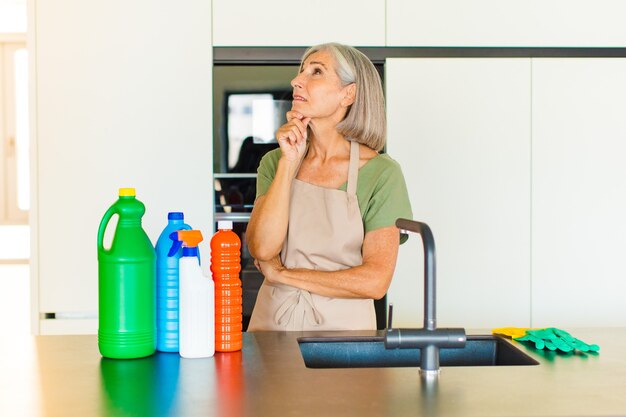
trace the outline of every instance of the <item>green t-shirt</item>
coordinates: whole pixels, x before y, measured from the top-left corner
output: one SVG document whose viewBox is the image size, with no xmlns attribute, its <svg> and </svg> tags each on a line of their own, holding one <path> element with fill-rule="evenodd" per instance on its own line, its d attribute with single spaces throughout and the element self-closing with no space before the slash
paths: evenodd
<svg viewBox="0 0 626 417">
<path fill-rule="evenodd" d="M 394 225 L 397 218 L 412 219 L 412 212 L 405 181 L 399 164 L 386 154 L 380 154 L 367 162 L 358 172 L 357 197 L 363 220 L 365 233 L 381 228 Z M 262 196 L 267 192 L 274 178 L 279 160 L 282 154 L 280 148 L 268 152 L 262 159 L 258 171 L 256 197 Z M 405 242 L 409 236 L 402 234 L 401 243 Z M 338 188 L 345 191 L 347 187 L 347 182 Z"/>
</svg>

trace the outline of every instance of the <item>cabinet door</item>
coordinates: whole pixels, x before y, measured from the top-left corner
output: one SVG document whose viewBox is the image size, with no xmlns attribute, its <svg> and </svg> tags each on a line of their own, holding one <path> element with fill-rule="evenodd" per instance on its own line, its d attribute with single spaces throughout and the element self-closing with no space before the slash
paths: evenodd
<svg viewBox="0 0 626 417">
<path fill-rule="evenodd" d="M 626 170 L 626 59 L 534 59 L 532 64 L 533 80 L 533 98 L 532 102 L 533 136 L 532 156 L 533 164 L 532 292 L 533 326 L 626 326 L 626 264 L 624 260 L 626 252 Z"/>
<path fill-rule="evenodd" d="M 622 47 L 626 42 L 626 31 L 622 20 L 626 13 L 626 3 L 619 0 L 597 0 L 592 3 L 587 0 L 528 0 L 524 1 L 476 0 L 469 1 L 453 0 L 393 0 L 386 3 L 387 46 L 444 46 L 448 47 L 469 46 L 493 47 Z"/>
<path fill-rule="evenodd" d="M 304 47 L 326 42 L 338 42 L 356 46 L 385 46 L 385 0 L 314 0 L 310 2 L 300 3 L 287 0 L 254 1 L 232 0 L 213 0 L 213 46 L 297 46 Z"/>
<path fill-rule="evenodd" d="M 67 0 L 39 1 L 35 9 L 36 39 L 34 47 L 36 100 L 33 104 L 32 126 L 36 132 L 32 256 L 35 330 L 44 333 L 95 332 L 97 327 L 98 293 L 96 238 L 100 219 L 110 204 L 116 201 L 119 187 L 136 187 L 138 198 L 147 206 L 142 225 L 154 243 L 167 221 L 167 211 L 184 211 L 189 224 L 205 232 L 205 240 L 212 233 L 211 114 L 212 109 L 210 27 L 210 2 L 192 0 L 183 7 L 173 3 L 156 5 L 146 0 L 131 3 L 103 1 L 84 3 Z M 56 314 L 56 320 L 38 320 L 43 313 Z M 208 259 L 208 243 L 202 248 L 204 259 Z"/>
<path fill-rule="evenodd" d="M 388 59 L 386 66 L 388 133 L 388 153 L 401 164 L 408 186 L 415 220 L 426 222 L 432 228 L 437 248 L 437 274 L 438 324 L 444 326 L 481 327 L 530 324 L 530 59 Z M 423 305 L 423 263 L 421 239 L 414 235 L 401 248 L 395 276 L 389 291 L 389 302 L 393 302 L 398 325 L 421 325 Z"/>
</svg>

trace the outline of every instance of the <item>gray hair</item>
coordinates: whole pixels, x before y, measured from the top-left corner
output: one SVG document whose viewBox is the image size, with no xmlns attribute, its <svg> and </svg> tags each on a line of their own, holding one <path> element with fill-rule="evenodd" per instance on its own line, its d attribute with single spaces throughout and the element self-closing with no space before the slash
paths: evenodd
<svg viewBox="0 0 626 417">
<path fill-rule="evenodd" d="M 336 72 L 343 86 L 355 83 L 356 87 L 356 95 L 354 103 L 349 107 L 345 117 L 337 126 L 337 130 L 347 138 L 365 145 L 379 152 L 384 147 L 386 138 L 386 124 L 384 96 L 380 77 L 369 58 L 353 47 L 336 43 L 327 43 L 314 46 L 308 49 L 304 54 L 301 61 L 300 69 L 307 58 L 312 54 L 319 51 L 327 51 L 333 56 L 337 65 Z"/>
</svg>

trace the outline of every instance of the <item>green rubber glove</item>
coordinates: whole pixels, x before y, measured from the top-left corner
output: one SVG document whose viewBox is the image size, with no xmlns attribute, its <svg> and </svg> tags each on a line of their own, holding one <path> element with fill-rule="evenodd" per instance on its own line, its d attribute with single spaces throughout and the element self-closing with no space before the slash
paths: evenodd
<svg viewBox="0 0 626 417">
<path fill-rule="evenodd" d="M 546 348 L 552 351 L 557 350 L 564 352 L 570 352 L 574 350 L 577 350 L 585 352 L 596 352 L 600 349 L 598 345 L 594 344 L 590 345 L 580 340 L 575 338 L 565 331 L 557 328 L 544 328 L 546 329 L 527 330 L 525 336 L 514 338 L 514 340 L 521 341 L 528 341 L 534 343 L 537 349 L 542 349 Z"/>
</svg>

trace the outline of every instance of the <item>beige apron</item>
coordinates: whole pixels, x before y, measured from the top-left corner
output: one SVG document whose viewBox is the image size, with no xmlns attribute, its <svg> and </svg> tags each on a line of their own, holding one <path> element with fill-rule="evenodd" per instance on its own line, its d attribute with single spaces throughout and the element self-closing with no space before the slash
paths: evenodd
<svg viewBox="0 0 626 417">
<path fill-rule="evenodd" d="M 356 194 L 359 162 L 359 143 L 351 142 L 347 191 L 325 188 L 294 179 L 292 185 L 287 236 L 281 252 L 282 263 L 287 269 L 302 268 L 323 271 L 333 271 L 351 268 L 362 264 L 362 247 L 364 236 L 363 224 Z M 260 288 L 249 326 L 247 331 L 272 330 L 376 330 L 376 320 L 373 299 L 330 298 L 282 284 L 272 284 L 265 280 Z"/>
</svg>

